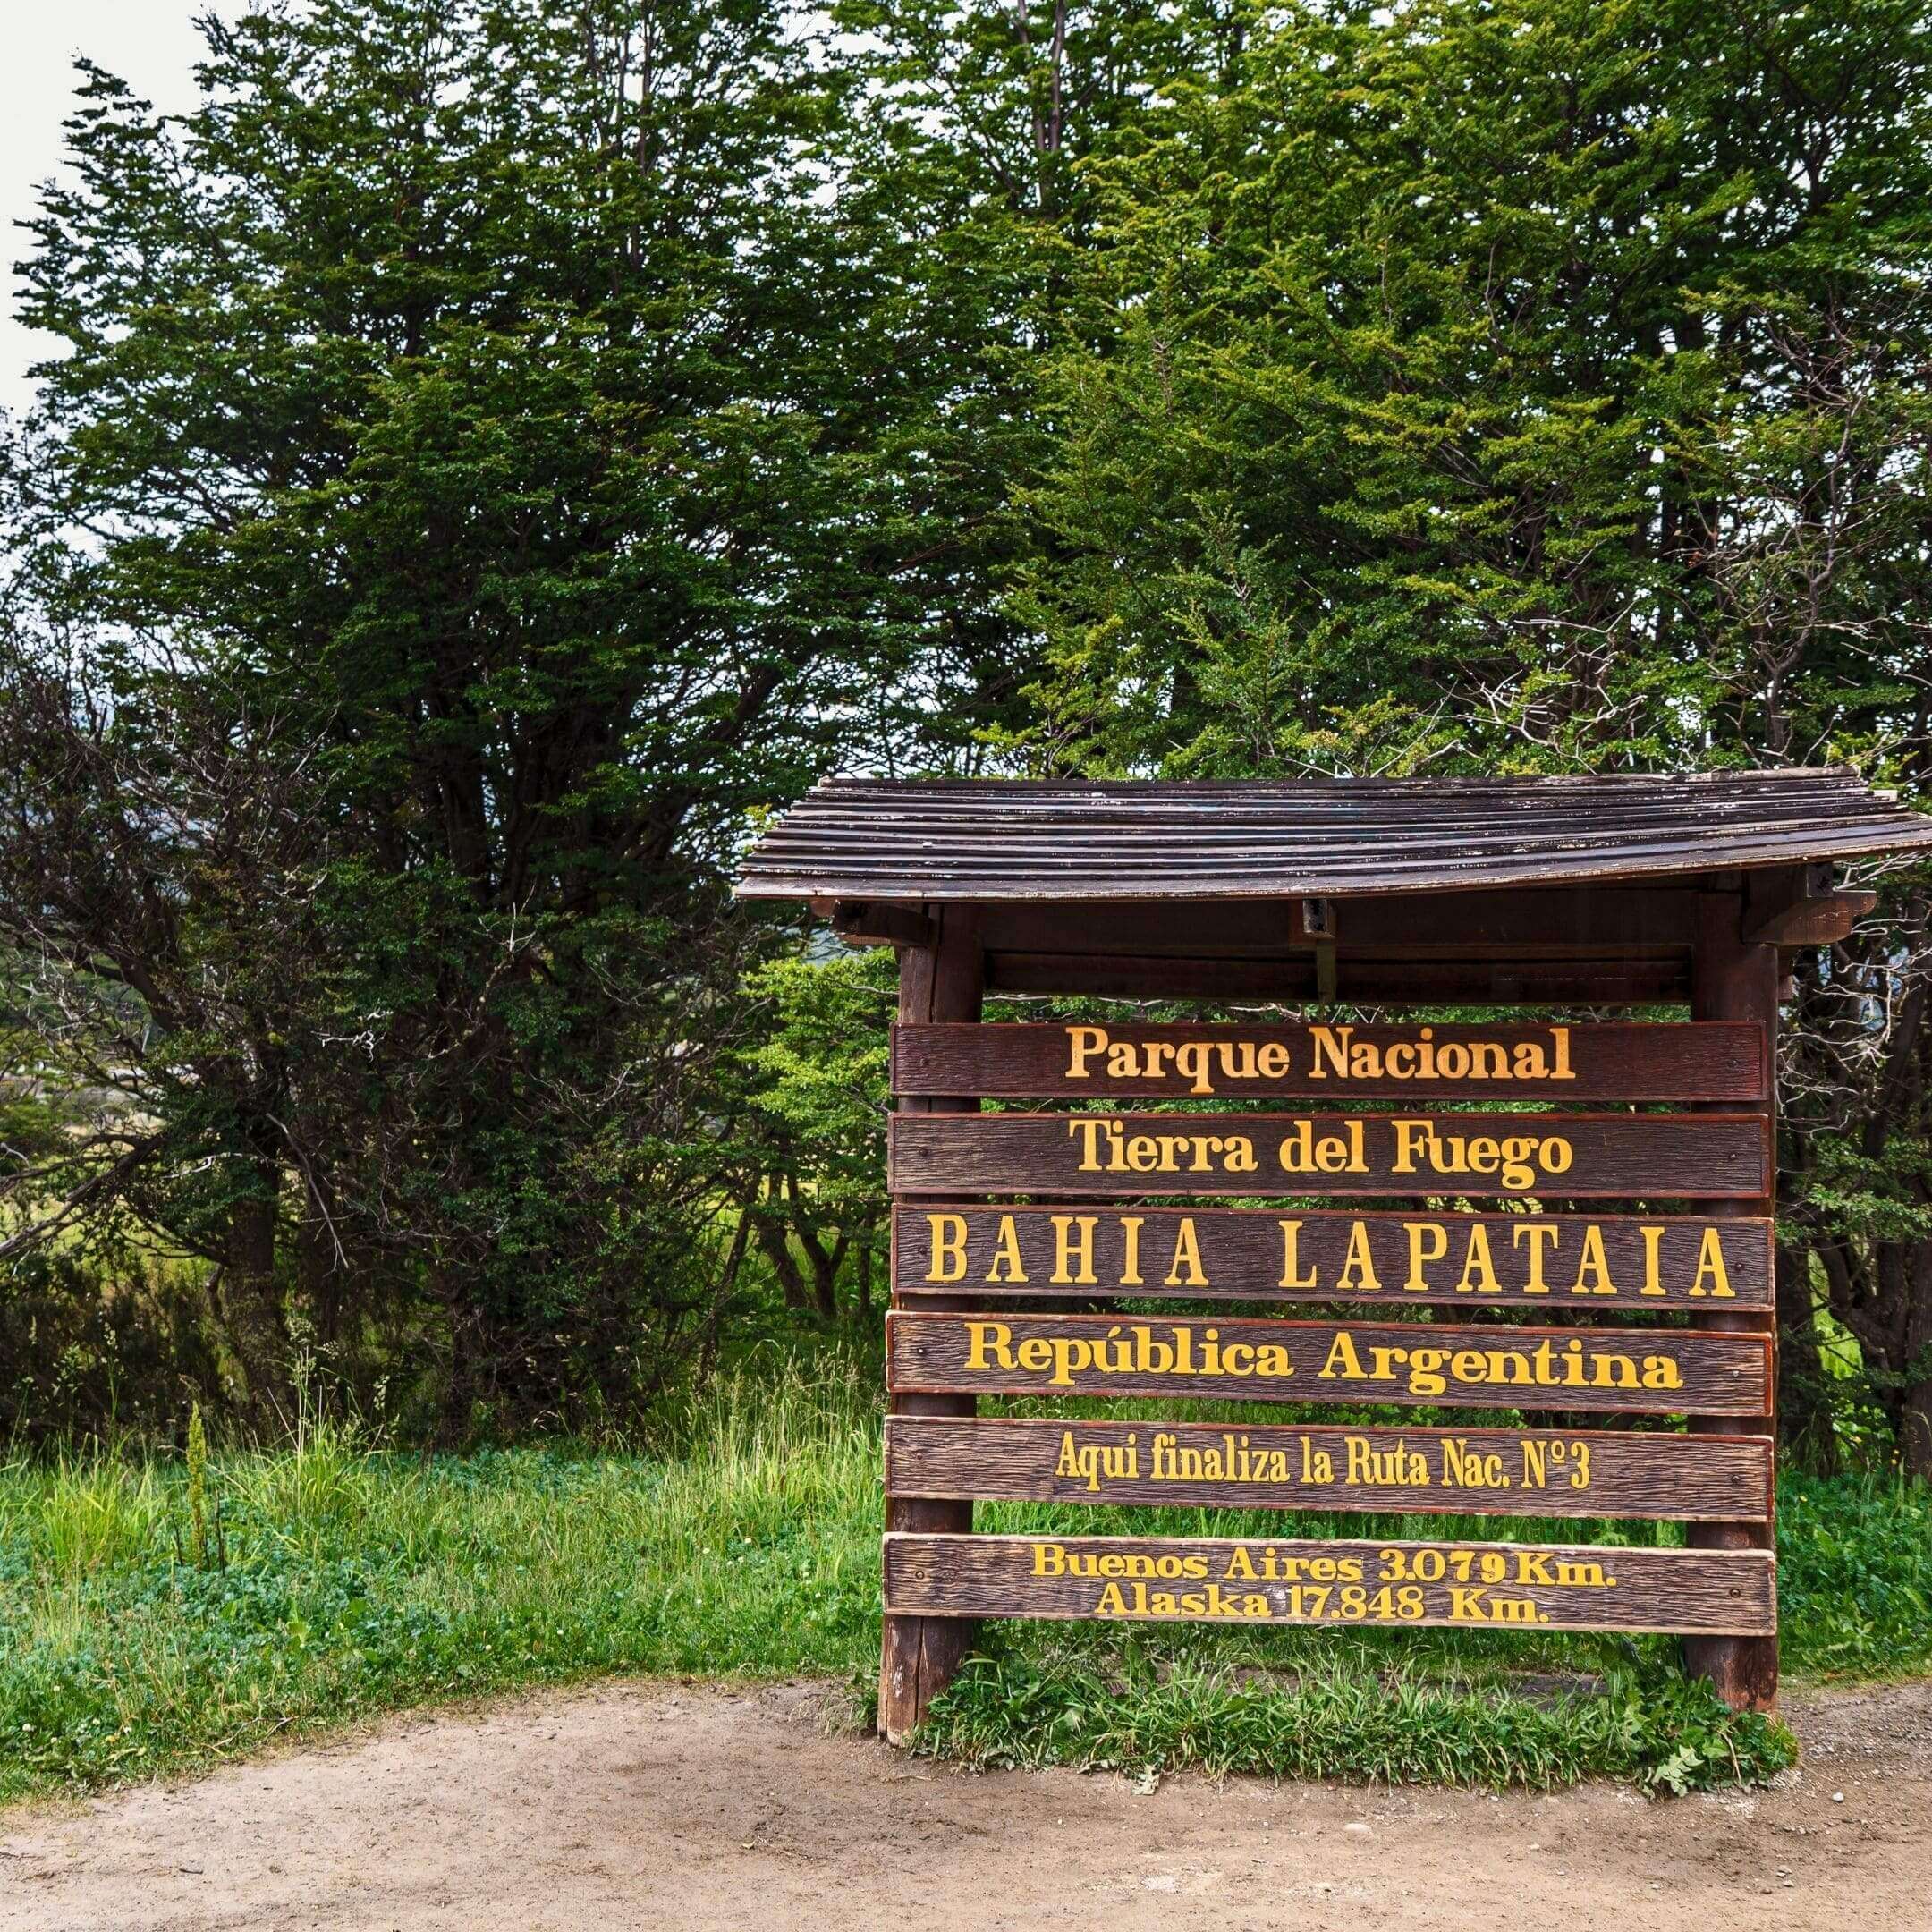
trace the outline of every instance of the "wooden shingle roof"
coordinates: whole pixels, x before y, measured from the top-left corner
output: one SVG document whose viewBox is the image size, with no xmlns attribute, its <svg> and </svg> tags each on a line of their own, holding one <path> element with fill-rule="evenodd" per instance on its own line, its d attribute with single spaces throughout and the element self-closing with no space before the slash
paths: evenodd
<svg viewBox="0 0 1932 1932">
<path fill-rule="evenodd" d="M 1655 879 L 1932 849 L 1932 818 L 1905 809 L 1843 769 L 1789 769 L 1703 775 L 1265 782 L 825 781 L 775 823 L 744 859 L 736 890 L 743 898 L 1004 902 L 1322 897 Z"/>
</svg>

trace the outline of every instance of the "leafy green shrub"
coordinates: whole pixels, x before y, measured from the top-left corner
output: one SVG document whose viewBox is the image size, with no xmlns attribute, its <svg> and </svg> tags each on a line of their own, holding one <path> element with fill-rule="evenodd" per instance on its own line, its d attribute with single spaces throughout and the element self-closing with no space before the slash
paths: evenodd
<svg viewBox="0 0 1932 1932">
<path fill-rule="evenodd" d="M 220 1406 L 224 1381 L 208 1338 L 205 1269 L 125 1254 L 106 1262 L 76 1253 L 31 1249 L 0 1261 L 0 1439 L 44 1447 L 131 1436 L 148 1441 L 177 1439 L 184 1391 L 196 1391 L 210 1406 Z"/>
<path fill-rule="evenodd" d="M 1896 1677 L 1932 1668 L 1932 1484 L 1896 1476 L 1861 1476 L 1819 1479 L 1788 1474 L 1780 1480 L 1778 1597 L 1786 1667 L 1826 1677 Z"/>
</svg>

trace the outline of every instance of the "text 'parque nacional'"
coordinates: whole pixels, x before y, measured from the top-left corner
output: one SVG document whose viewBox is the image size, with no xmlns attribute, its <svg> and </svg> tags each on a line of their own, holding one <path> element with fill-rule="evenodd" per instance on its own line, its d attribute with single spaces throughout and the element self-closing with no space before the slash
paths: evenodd
<svg viewBox="0 0 1932 1932">
<path fill-rule="evenodd" d="M 1424 1024 L 1407 1038 L 1382 1038 L 1350 1024 L 1309 1026 L 1304 1056 L 1298 1064 L 1294 1046 L 1284 1039 L 1136 1038 L 1097 1025 L 1067 1025 L 1064 1079 L 1071 1081 L 1158 1080 L 1171 1072 L 1191 1095 L 1206 1096 L 1265 1082 L 1279 1083 L 1301 1071 L 1310 1082 L 1428 1082 L 1485 1081 L 1568 1086 L 1577 1078 L 1571 1062 L 1571 1027 L 1556 1025 L 1512 1038 L 1479 1036 L 1437 1038 L 1435 1028 Z"/>
<path fill-rule="evenodd" d="M 962 1094 L 999 1097 L 1272 1097 L 1504 1098 L 1750 1101 L 1762 1097 L 1767 1075 L 1762 1032 L 1745 1024 L 1377 1024 L 1316 1021 L 1292 1025 L 1094 1023 L 900 1026 L 893 1038 L 892 1082 L 899 1094 Z"/>
</svg>

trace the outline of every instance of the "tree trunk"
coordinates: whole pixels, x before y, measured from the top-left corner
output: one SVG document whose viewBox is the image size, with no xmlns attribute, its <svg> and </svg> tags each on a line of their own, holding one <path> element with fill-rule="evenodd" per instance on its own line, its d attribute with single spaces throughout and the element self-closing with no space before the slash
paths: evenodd
<svg viewBox="0 0 1932 1932">
<path fill-rule="evenodd" d="M 1820 1242 L 1818 1251 L 1826 1269 L 1833 1313 L 1857 1341 L 1874 1395 L 1892 1425 L 1899 1460 L 1907 1470 L 1932 1476 L 1932 1382 L 1926 1371 L 1932 1360 L 1932 1241 L 1874 1241 L 1860 1245 L 1842 1241 Z"/>
<path fill-rule="evenodd" d="M 1911 1266 L 1908 1271 L 1909 1300 L 1902 1317 L 1903 1341 L 1899 1368 L 1903 1384 L 1898 1422 L 1898 1442 L 1901 1464 L 1908 1474 L 1932 1479 L 1932 1242 L 1915 1241 Z"/>
<path fill-rule="evenodd" d="M 716 1369 L 720 1326 L 724 1311 L 735 1292 L 753 1223 L 755 1193 L 747 1195 L 740 1206 L 738 1217 L 703 1326 L 699 1354 L 699 1378 L 706 1381 Z"/>
<path fill-rule="evenodd" d="M 829 1325 L 836 1319 L 835 1282 L 838 1269 L 849 1246 L 849 1235 L 842 1229 L 829 1250 L 823 1247 L 814 1232 L 801 1229 L 801 1237 L 812 1269 L 815 1301 L 818 1317 Z"/>
<path fill-rule="evenodd" d="M 289 1413 L 291 1388 L 289 1337 L 275 1273 L 280 1169 L 266 1159 L 256 1164 L 250 1188 L 233 1204 L 222 1262 L 221 1304 L 224 1324 L 242 1377 L 244 1414 L 256 1430 L 267 1429 Z"/>
<path fill-rule="evenodd" d="M 327 1225 L 312 1209 L 292 1230 L 298 1307 L 308 1316 L 319 1347 L 331 1352 L 340 1352 L 346 1342 L 353 1339 L 349 1306 L 350 1273 Z"/>
<path fill-rule="evenodd" d="M 790 1216 L 781 1220 L 775 1209 L 785 1186 L 782 1179 L 777 1188 L 768 1190 L 764 1202 L 754 1213 L 756 1237 L 778 1278 L 784 1305 L 790 1310 L 800 1310 L 808 1306 L 810 1297 L 803 1275 L 789 1246 Z"/>
<path fill-rule="evenodd" d="M 1906 1390 L 1900 1419 L 1900 1453 L 1905 1473 L 1932 1481 L 1932 1377 L 1911 1384 Z"/>
<path fill-rule="evenodd" d="M 1780 1240 L 1775 1253 L 1775 1299 L 1778 1326 L 1777 1408 L 1781 1444 L 1799 1467 L 1815 1475 L 1835 1473 L 1839 1460 L 1828 1387 L 1823 1367 L 1810 1276 L 1810 1250 L 1805 1243 Z"/>
</svg>

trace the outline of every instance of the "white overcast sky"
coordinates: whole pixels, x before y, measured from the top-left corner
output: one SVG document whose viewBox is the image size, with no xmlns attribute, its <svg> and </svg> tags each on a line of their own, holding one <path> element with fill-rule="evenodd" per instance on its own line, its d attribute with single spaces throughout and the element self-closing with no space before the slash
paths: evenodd
<svg viewBox="0 0 1932 1932">
<path fill-rule="evenodd" d="M 21 328 L 15 318 L 17 280 L 11 268 L 25 251 L 26 237 L 12 225 L 33 212 L 36 185 L 59 168 L 63 144 L 62 123 L 72 107 L 72 58 L 80 52 L 121 76 L 163 110 L 184 109 L 193 99 L 192 65 L 201 45 L 191 22 L 210 9 L 210 0 L 8 0 L 0 58 L 0 215 L 4 216 L 5 303 L 0 324 L 0 407 L 16 412 L 29 399 L 26 368 L 47 354 L 49 342 Z M 215 0 L 215 10 L 233 13 Z"/>
</svg>

